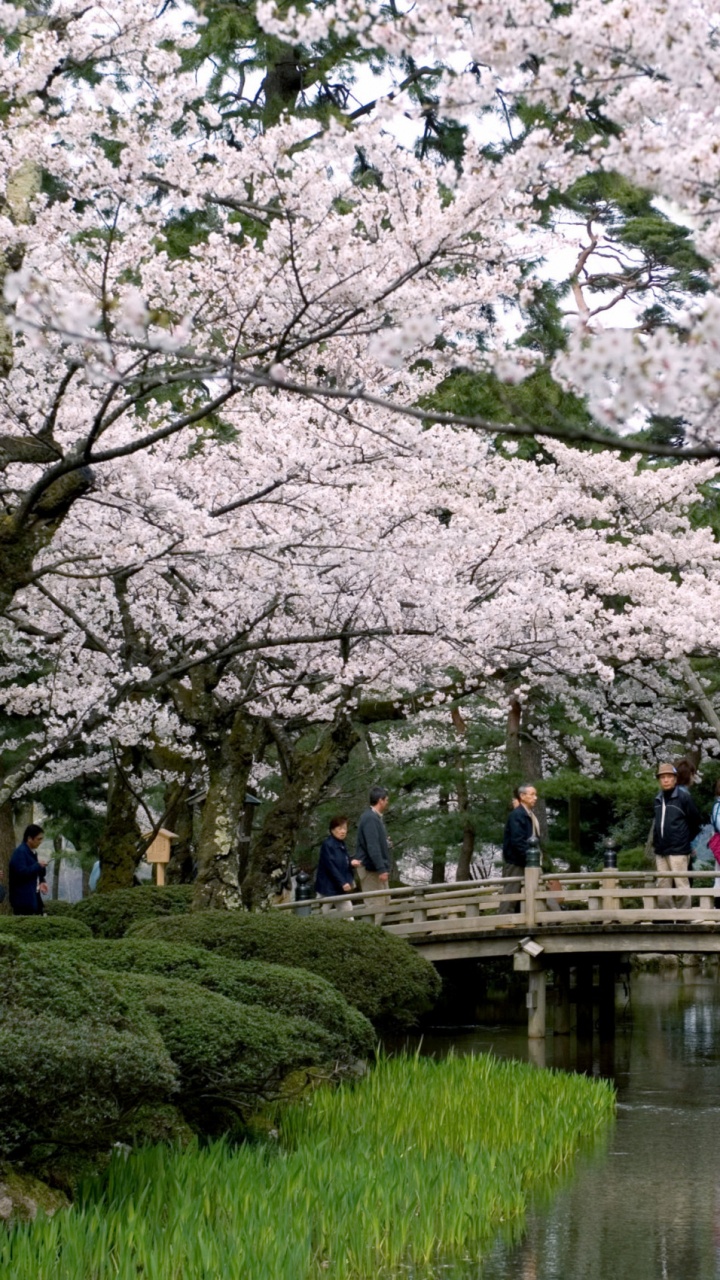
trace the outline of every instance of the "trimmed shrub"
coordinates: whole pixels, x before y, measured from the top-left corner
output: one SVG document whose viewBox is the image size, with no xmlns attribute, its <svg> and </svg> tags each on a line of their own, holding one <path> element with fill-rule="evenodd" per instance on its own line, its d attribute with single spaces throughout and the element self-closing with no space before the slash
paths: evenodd
<svg viewBox="0 0 720 1280">
<path fill-rule="evenodd" d="M 78 960 L 75 954 L 63 955 L 59 949 L 24 945 L 0 931 L 0 1009 L 11 1019 L 24 1016 L 46 1016 L 72 1023 L 81 1021 L 122 1030 L 136 1030 L 141 1034 L 153 1034 L 153 1028 L 143 1009 L 142 1002 L 119 989 L 112 976 Z"/>
<path fill-rule="evenodd" d="M 143 885 L 106 894 L 97 893 L 73 906 L 73 918 L 87 925 L 94 936 L 108 938 L 120 938 L 133 923 L 158 917 L 189 912 L 193 894 L 193 885 L 162 886 Z"/>
<path fill-rule="evenodd" d="M 0 916 L 0 929 L 5 933 L 10 933 L 30 942 L 50 941 L 74 938 L 92 938 L 92 932 L 85 924 L 72 918 L 61 916 Z"/>
<path fill-rule="evenodd" d="M 58 1150 L 75 1152 L 75 1168 L 105 1157 L 112 1142 L 124 1138 L 139 1106 L 164 1103 L 176 1088 L 176 1070 L 138 993 L 119 992 L 110 976 L 42 947 L 29 947 L 0 931 L 0 1071 L 0 1156 L 22 1159 L 36 1167 L 48 1158 L 56 1166 Z"/>
<path fill-rule="evenodd" d="M 246 1005 L 259 1005 L 272 1012 L 306 1018 L 324 1028 L 333 1038 L 333 1056 L 343 1061 L 368 1055 L 373 1050 L 375 1038 L 371 1024 L 357 1009 L 351 1006 L 331 983 L 311 972 L 257 961 L 236 961 L 198 947 L 128 937 L 118 940 L 86 940 L 58 943 L 53 953 L 111 971 L 154 973 L 191 982 Z"/>
<path fill-rule="evenodd" d="M 286 1076 L 300 1068 L 315 1066 L 332 1060 L 332 1037 L 307 1019 L 282 1016 L 256 1007 L 245 1006 L 188 982 L 135 972 L 114 977 L 115 982 L 141 999 L 147 1014 L 151 1017 L 179 1073 L 179 1092 L 176 1101 L 191 1122 L 206 1131 L 213 1128 L 212 1113 L 226 1109 L 245 1115 L 260 1102 L 275 1095 Z"/>
<path fill-rule="evenodd" d="M 46 898 L 43 905 L 46 914 L 52 917 L 60 917 L 69 918 L 73 915 L 74 904 L 68 901 L 60 899 L 52 899 Z"/>
<path fill-rule="evenodd" d="M 413 1025 L 421 1014 L 431 1008 L 440 991 L 440 980 L 433 966 L 406 942 L 367 922 L 334 921 L 326 918 L 300 918 L 273 910 L 263 913 L 194 912 L 185 916 L 132 925 L 128 936 L 202 946 L 228 959 L 265 961 L 297 969 L 307 969 L 327 979 L 379 1029 L 404 1029 Z"/>
<path fill-rule="evenodd" d="M 0 1156 L 36 1165 L 57 1160 L 57 1149 L 69 1150 L 91 1162 L 108 1153 L 112 1142 L 124 1138 L 132 1114 L 141 1104 L 164 1103 L 176 1086 L 176 1072 L 159 1036 L 149 1038 L 104 1026 L 100 1035 L 96 1024 L 89 1021 L 72 1022 L 51 1016 L 15 1016 L 11 1026 L 5 1019 L 0 1025 Z"/>
</svg>

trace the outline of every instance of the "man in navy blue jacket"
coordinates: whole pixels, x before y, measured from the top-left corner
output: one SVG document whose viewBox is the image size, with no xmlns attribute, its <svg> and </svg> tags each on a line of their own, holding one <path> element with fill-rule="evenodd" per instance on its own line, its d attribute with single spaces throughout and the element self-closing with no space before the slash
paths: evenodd
<svg viewBox="0 0 720 1280">
<path fill-rule="evenodd" d="M 359 861 L 350 859 L 345 841 L 348 829 L 348 819 L 342 815 L 331 819 L 329 824 L 330 834 L 322 843 L 315 880 L 316 893 L 322 897 L 335 897 L 345 893 L 350 893 L 355 889 L 353 868 L 359 865 Z M 339 911 L 350 912 L 352 908 L 352 902 L 334 904 Z M 323 905 L 323 913 L 331 912 L 333 904 Z"/>
<path fill-rule="evenodd" d="M 25 830 L 22 843 L 14 850 L 9 863 L 9 900 L 14 915 L 33 915 L 42 913 L 42 904 L 39 894 L 47 893 L 48 889 L 45 879 L 46 863 L 39 860 L 36 851 L 43 839 L 43 829 L 35 824 L 30 824 Z"/>
<path fill-rule="evenodd" d="M 658 907 L 683 909 L 692 906 L 689 890 L 690 886 L 687 874 L 691 849 L 691 843 L 701 828 L 701 817 L 687 789 L 677 784 L 677 768 L 668 762 L 658 765 L 657 776 L 661 788 L 654 803 L 653 841 L 657 868 L 660 873 L 657 882 L 658 888 L 674 887 L 685 891 L 676 897 L 658 897 Z"/>
<path fill-rule="evenodd" d="M 528 839 L 539 834 L 539 825 L 533 811 L 537 802 L 537 790 L 530 784 L 524 784 L 517 789 L 519 802 L 509 815 L 505 827 L 503 841 L 503 878 L 506 882 L 501 891 L 500 914 L 520 912 L 520 901 L 501 901 L 508 896 L 522 892 Z"/>
</svg>

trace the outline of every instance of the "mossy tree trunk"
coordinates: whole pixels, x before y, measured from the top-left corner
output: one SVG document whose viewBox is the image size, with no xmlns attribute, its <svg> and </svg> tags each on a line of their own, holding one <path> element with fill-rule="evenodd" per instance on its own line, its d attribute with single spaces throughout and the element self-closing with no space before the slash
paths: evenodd
<svg viewBox="0 0 720 1280">
<path fill-rule="evenodd" d="M 186 787 L 180 794 L 176 786 L 166 788 L 165 797 L 165 821 L 163 825 L 174 832 L 177 837 L 172 846 L 171 860 L 166 869 L 166 879 L 169 884 L 189 883 L 193 880 L 194 868 L 194 809 L 188 802 L 188 792 Z"/>
<path fill-rule="evenodd" d="M 360 740 L 360 735 L 351 720 L 341 712 L 332 724 L 323 731 L 313 751 L 301 751 L 286 742 L 279 744 L 283 773 L 283 788 L 280 796 L 265 815 L 262 825 L 251 846 L 246 872 L 241 883 L 242 900 L 246 907 L 253 908 L 263 904 L 286 872 L 295 850 L 298 830 L 308 813 L 319 803 L 328 784 L 347 761 L 351 752 Z"/>
<path fill-rule="evenodd" d="M 229 732 L 206 744 L 209 783 L 202 811 L 197 853 L 197 875 L 193 909 L 238 909 L 242 905 L 239 884 L 244 831 L 245 796 L 257 742 L 257 728 L 241 714 L 236 713 Z"/>
<path fill-rule="evenodd" d="M 98 854 L 101 865 L 101 875 L 97 892 L 106 893 L 119 889 L 132 887 L 134 875 L 141 856 L 141 833 L 137 818 L 138 793 L 140 782 L 138 752 L 128 749 L 118 754 L 116 763 L 111 770 L 109 778 L 107 809 L 105 825 L 98 844 Z"/>
</svg>

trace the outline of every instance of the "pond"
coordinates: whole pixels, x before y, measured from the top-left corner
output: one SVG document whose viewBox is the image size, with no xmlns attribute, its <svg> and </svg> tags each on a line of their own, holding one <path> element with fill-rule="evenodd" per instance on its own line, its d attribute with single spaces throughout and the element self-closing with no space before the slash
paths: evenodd
<svg viewBox="0 0 720 1280">
<path fill-rule="evenodd" d="M 544 1045 L 547 1065 L 575 1069 L 578 1064 L 592 1074 L 612 1075 L 618 1091 L 618 1121 L 605 1150 L 579 1159 L 568 1182 L 545 1204 L 532 1205 L 521 1242 L 511 1245 L 500 1238 L 482 1264 L 477 1261 L 451 1273 L 479 1280 L 720 1280 L 720 978 L 685 970 L 679 975 L 633 975 L 628 991 L 618 986 L 618 1025 L 614 1045 L 577 1046 L 574 1037 L 548 1037 Z M 521 1027 L 496 1027 L 424 1038 L 423 1052 L 443 1055 L 451 1046 L 456 1053 L 493 1051 L 497 1055 L 528 1059 L 528 1044 Z"/>
</svg>

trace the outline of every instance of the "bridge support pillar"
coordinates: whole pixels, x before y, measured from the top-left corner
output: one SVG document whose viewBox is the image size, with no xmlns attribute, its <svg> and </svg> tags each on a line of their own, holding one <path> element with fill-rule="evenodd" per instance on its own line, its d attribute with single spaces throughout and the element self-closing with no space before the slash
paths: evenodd
<svg viewBox="0 0 720 1280">
<path fill-rule="evenodd" d="M 528 1039 L 533 1040 L 544 1039 L 546 1034 L 546 974 L 542 961 L 524 952 L 520 951 L 513 956 L 513 966 L 516 971 L 528 973 L 528 990 L 526 998 L 526 1003 L 528 1011 Z"/>
<path fill-rule="evenodd" d="M 565 1036 L 570 1034 L 571 1027 L 570 1012 L 570 979 L 569 966 L 559 963 L 554 971 L 555 989 L 554 1034 Z"/>
</svg>

